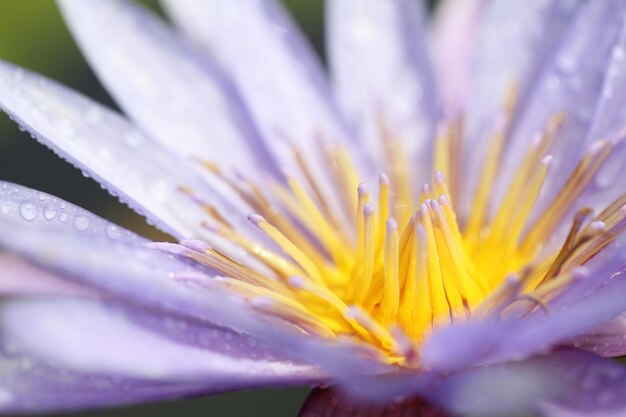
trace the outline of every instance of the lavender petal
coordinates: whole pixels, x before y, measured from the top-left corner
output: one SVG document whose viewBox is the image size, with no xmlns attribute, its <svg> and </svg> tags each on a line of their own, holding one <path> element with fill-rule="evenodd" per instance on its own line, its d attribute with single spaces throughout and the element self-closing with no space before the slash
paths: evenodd
<svg viewBox="0 0 626 417">
<path fill-rule="evenodd" d="M 233 80 L 272 154 L 281 166 L 287 168 L 290 174 L 298 175 L 302 169 L 293 158 L 294 148 L 304 156 L 309 169 L 319 184 L 319 188 L 335 212 L 341 212 L 335 195 L 331 193 L 335 186 L 328 174 L 328 166 L 320 145 L 338 145 L 349 146 L 357 164 L 362 164 L 359 146 L 346 138 L 347 133 L 333 102 L 327 80 L 317 57 L 303 35 L 279 2 L 272 0 L 249 1 L 245 0 L 220 1 L 164 0 L 163 4 L 169 15 L 220 64 Z"/>
<path fill-rule="evenodd" d="M 0 390 L 3 394 L 0 407 L 2 411 L 53 410 L 115 405 L 136 401 L 177 397 L 182 395 L 201 394 L 268 385 L 310 383 L 320 375 L 313 368 L 273 359 L 263 346 L 251 343 L 254 339 L 230 331 L 207 325 L 189 324 L 188 319 L 177 319 L 117 303 L 78 298 L 52 297 L 5 298 L 0 309 L 0 322 L 3 328 L 1 339 L 2 374 L 0 378 Z M 179 333 L 195 336 L 191 341 L 178 337 Z"/>
<path fill-rule="evenodd" d="M 617 416 L 626 412 L 626 369 L 620 364 L 600 358 L 585 352 L 573 350 L 562 350 L 547 356 L 536 357 L 522 362 L 513 362 L 489 367 L 469 369 L 445 379 L 431 393 L 430 398 L 456 414 L 465 415 L 495 416 L 537 414 L 547 417 L 602 416 Z"/>
<path fill-rule="evenodd" d="M 463 102 L 466 96 L 469 83 L 471 63 L 481 21 L 482 11 L 486 2 L 482 0 L 445 0 L 438 3 L 431 29 L 433 62 L 438 91 L 444 112 L 449 115 L 456 115 L 462 110 Z"/>
<path fill-rule="evenodd" d="M 463 159 L 467 177 L 463 194 L 462 207 L 467 208 L 473 195 L 489 142 L 489 134 L 497 120 L 503 106 L 507 90 L 513 83 L 517 83 L 521 89 L 520 106 L 526 107 L 526 91 L 534 85 L 539 85 L 538 74 L 552 54 L 556 44 L 560 41 L 578 6 L 578 1 L 561 0 L 549 2 L 519 2 L 515 0 L 491 1 L 485 3 L 475 47 L 475 52 L 464 109 L 466 112 L 464 149 L 472 149 Z M 522 138 L 526 145 L 531 136 Z M 545 113 L 542 117 L 547 118 L 551 114 Z M 534 135 L 534 131 L 525 134 Z"/>
<path fill-rule="evenodd" d="M 617 357 L 626 355 L 626 314 L 622 314 L 611 322 L 596 329 L 584 335 L 576 337 L 569 342 L 578 348 L 586 350 L 605 357 Z"/>
<path fill-rule="evenodd" d="M 61 0 L 58 4 L 73 35 L 97 74 L 120 105 L 145 131 L 173 152 L 188 158 L 193 157 L 252 172 L 270 161 L 266 158 L 262 144 L 236 94 L 214 65 L 195 51 L 152 13 L 131 1 L 119 0 L 100 0 L 86 4 L 79 0 Z"/>
<path fill-rule="evenodd" d="M 400 139 L 408 160 L 417 172 L 412 173 L 417 184 L 428 181 L 431 175 L 432 140 L 434 133 L 434 124 L 437 117 L 433 76 L 426 48 L 425 12 L 421 4 L 399 0 L 382 2 L 378 1 L 336 0 L 327 3 L 327 34 L 331 72 L 338 101 L 352 128 L 356 131 L 361 143 L 374 159 L 375 171 L 380 172 L 385 169 L 385 140 L 382 136 L 380 122 L 384 123 L 393 139 Z"/>
<path fill-rule="evenodd" d="M 537 132 L 543 129 L 551 116 L 560 111 L 567 117 L 565 123 L 555 139 L 550 153 L 554 156 L 541 199 L 536 205 L 530 221 L 535 220 L 564 184 L 582 155 L 590 150 L 591 142 L 600 138 L 587 136 L 594 121 L 596 108 L 601 98 L 608 71 L 614 69 L 614 49 L 626 45 L 626 4 L 620 0 L 601 2 L 588 2 L 581 6 L 549 59 L 533 84 L 514 129 L 503 158 L 503 165 L 512 168 L 499 178 L 494 193 L 501 197 L 512 178 L 530 139 Z M 594 57 L 593 61 L 588 58 L 591 53 Z"/>
<path fill-rule="evenodd" d="M 74 91 L 46 78 L 0 60 L 0 107 L 38 140 L 105 186 L 108 190 L 164 231 L 181 238 L 198 235 L 202 222 L 209 219 L 204 210 L 178 188 L 184 186 L 194 190 L 201 197 L 222 208 L 224 215 L 228 216 L 238 210 L 224 209 L 224 201 L 217 191 L 213 190 L 188 167 L 185 161 L 169 153 L 118 114 Z M 244 213 L 230 219 L 248 228 Z"/>
<path fill-rule="evenodd" d="M 40 268 L 14 256 L 0 254 L 0 296 L 33 294 L 46 295 L 75 295 L 96 296 L 97 293 L 85 287 L 73 283 L 65 278 L 44 269 Z"/>
</svg>

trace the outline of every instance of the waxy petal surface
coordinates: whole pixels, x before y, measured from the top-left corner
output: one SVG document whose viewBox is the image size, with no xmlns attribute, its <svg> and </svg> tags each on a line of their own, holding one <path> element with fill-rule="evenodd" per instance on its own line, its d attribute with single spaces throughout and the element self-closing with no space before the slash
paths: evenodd
<svg viewBox="0 0 626 417">
<path fill-rule="evenodd" d="M 550 173 L 544 186 L 543 197 L 536 206 L 531 222 L 560 190 L 578 161 L 589 150 L 593 140 L 610 138 L 589 137 L 588 133 L 594 121 L 597 106 L 600 102 L 608 71 L 612 70 L 616 57 L 613 52 L 617 48 L 626 46 L 626 2 L 619 0 L 603 2 L 588 2 L 581 6 L 552 55 L 538 76 L 523 106 L 502 160 L 503 165 L 510 168 L 499 178 L 494 194 L 501 197 L 507 185 L 536 133 L 544 129 L 550 117 L 559 112 L 566 116 L 565 123 L 558 133 L 550 152 L 553 156 Z"/>
<path fill-rule="evenodd" d="M 318 58 L 297 26 L 279 2 L 272 0 L 249 1 L 245 0 L 220 1 L 166 0 L 162 3 L 175 22 L 206 50 L 233 80 L 268 147 L 278 163 L 291 174 L 304 178 L 303 169 L 293 156 L 296 151 L 305 159 L 307 169 L 320 185 L 319 189 L 335 212 L 341 212 L 335 193 L 335 184 L 330 177 L 324 147 L 340 145 L 349 146 L 358 167 L 361 163 L 360 147 L 348 139 L 345 127 L 337 112 L 325 75 Z M 365 170 L 361 174 L 370 175 Z"/>
<path fill-rule="evenodd" d="M 520 87 L 519 106 L 523 109 L 527 108 L 526 98 L 527 90 L 538 83 L 537 78 L 546 61 L 552 57 L 553 52 L 579 6 L 577 1 L 561 0 L 549 2 L 519 2 L 515 0 L 496 1 L 485 2 L 476 41 L 475 51 L 464 108 L 465 114 L 465 140 L 462 148 L 466 150 L 463 162 L 466 171 L 465 190 L 462 201 L 464 209 L 472 197 L 489 143 L 489 137 L 499 118 L 508 89 L 515 83 Z M 531 136 L 523 139 L 527 145 L 530 141 Z M 549 112 L 542 117 L 550 117 Z M 580 36 L 586 38 L 587 34 Z"/>
<path fill-rule="evenodd" d="M 0 60 L 0 107 L 39 141 L 95 179 L 121 200 L 146 217 L 158 227 L 179 238 L 198 236 L 202 222 L 209 219 L 206 213 L 185 193 L 180 190 L 181 186 L 190 187 L 196 194 L 220 207 L 222 199 L 190 169 L 183 160 L 170 153 L 140 131 L 123 117 L 79 93 L 46 78 Z M 248 226 L 243 214 L 232 218 L 234 222 Z M 225 208 L 224 215 L 229 216 L 234 210 Z"/>
<path fill-rule="evenodd" d="M 59 5 L 72 33 L 99 77 L 123 109 L 147 132 L 170 150 L 187 158 L 197 158 L 250 172 L 261 165 L 271 166 L 264 153 L 262 145 L 233 88 L 213 64 L 181 39 L 163 22 L 150 12 L 130 1 L 120 0 L 98 0 L 87 4 L 79 0 L 61 0 Z"/>
<path fill-rule="evenodd" d="M 378 172 L 385 171 L 385 153 L 388 140 L 400 140 L 407 160 L 413 169 L 414 180 L 419 184 L 430 179 L 431 171 L 432 143 L 436 113 L 434 82 L 426 47 L 425 12 L 418 2 L 400 0 L 384 1 L 335 0 L 327 3 L 327 32 L 330 68 L 338 101 L 351 126 L 373 160 L 373 169 Z M 389 137 L 385 137 L 381 129 L 387 129 Z"/>
<path fill-rule="evenodd" d="M 317 373 L 311 368 L 274 359 L 268 351 L 254 339 L 223 329 L 128 306 L 117 303 L 78 298 L 58 297 L 27 297 L 4 300 L 0 309 L 0 322 L 2 326 L 2 373 L 0 377 L 0 390 L 3 394 L 0 408 L 4 411 L 46 411 L 90 407 L 202 394 L 267 385 L 305 383 L 316 379 Z"/>
</svg>

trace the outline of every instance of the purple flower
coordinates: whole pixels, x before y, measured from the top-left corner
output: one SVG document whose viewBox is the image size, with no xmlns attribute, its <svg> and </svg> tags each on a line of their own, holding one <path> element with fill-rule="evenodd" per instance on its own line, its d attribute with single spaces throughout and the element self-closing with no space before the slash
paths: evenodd
<svg viewBox="0 0 626 417">
<path fill-rule="evenodd" d="M 59 0 L 61 11 L 90 63 L 128 118 L 46 78 L 0 61 L 0 107 L 31 134 L 176 239 L 177 243 L 149 241 L 50 195 L 8 183 L 0 183 L 0 291 L 0 410 L 9 413 L 108 406 L 253 387 L 303 384 L 334 387 L 314 391 L 302 410 L 302 416 L 395 415 L 422 412 L 493 416 L 533 413 L 548 416 L 623 415 L 626 411 L 626 369 L 605 357 L 625 354 L 626 266 L 625 122 L 626 88 L 626 1 L 587 1 L 449 0 L 437 14 L 428 43 L 424 11 L 414 2 L 399 0 L 334 0 L 327 3 L 329 63 L 333 87 L 301 33 L 279 5 L 269 0 L 166 0 L 166 10 L 188 35 L 186 39 L 141 7 L 122 0 Z M 432 71 L 427 43 L 435 54 Z"/>
</svg>

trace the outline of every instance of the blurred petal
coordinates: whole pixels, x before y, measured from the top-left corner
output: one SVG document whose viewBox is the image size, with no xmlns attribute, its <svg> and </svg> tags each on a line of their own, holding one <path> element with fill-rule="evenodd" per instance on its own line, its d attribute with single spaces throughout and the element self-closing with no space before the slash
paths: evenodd
<svg viewBox="0 0 626 417">
<path fill-rule="evenodd" d="M 424 404 L 424 399 L 440 406 L 441 411 L 432 407 L 424 408 L 433 413 L 448 412 L 452 415 L 489 417 L 534 415 L 538 414 L 546 417 L 595 415 L 602 416 L 621 416 L 626 410 L 626 368 L 615 362 L 606 360 L 586 352 L 572 349 L 560 349 L 545 356 L 538 356 L 522 361 L 513 361 L 490 366 L 472 367 L 449 373 L 423 370 L 385 375 L 365 380 L 354 378 L 350 384 L 340 387 L 346 394 L 325 403 L 327 407 L 322 410 L 323 403 L 312 401 L 301 412 L 300 416 L 320 416 L 345 417 L 353 415 L 352 411 L 367 405 L 369 410 L 377 411 L 381 408 L 380 404 L 395 404 L 386 408 L 388 412 L 409 409 L 416 404 Z M 423 415 L 414 413 L 398 415 Z"/>
<path fill-rule="evenodd" d="M 329 177 L 327 165 L 320 143 L 329 144 L 342 143 L 346 135 L 331 98 L 328 84 L 318 58 L 298 28 L 279 2 L 272 0 L 249 1 L 245 0 L 208 0 L 199 2 L 192 0 L 162 0 L 163 5 L 175 21 L 215 59 L 233 80 L 268 147 L 281 165 L 296 174 L 302 170 L 293 157 L 295 147 L 305 158 L 309 168 L 336 213 L 340 212 L 336 196 L 329 194 L 334 185 Z M 358 164 L 359 149 L 356 145 L 352 150 Z"/>
<path fill-rule="evenodd" d="M 595 105 L 592 119 L 583 141 L 588 144 L 600 139 L 607 140 L 612 143 L 612 153 L 597 174 L 594 180 L 584 192 L 577 207 L 587 206 L 596 209 L 602 209 L 608 205 L 624 192 L 626 181 L 626 123 L 624 116 L 623 109 L 626 105 L 626 25 L 624 25 L 619 40 L 613 45 L 611 56 L 606 65 L 605 73 L 599 96 Z"/>
<path fill-rule="evenodd" d="M 559 132 L 550 151 L 554 158 L 551 164 L 551 171 L 546 181 L 542 200 L 536 205 L 535 218 L 561 188 L 569 175 L 584 153 L 588 151 L 592 140 L 587 134 L 594 120 L 595 113 L 608 73 L 615 66 L 611 63 L 620 56 L 613 53 L 614 49 L 626 46 L 626 2 L 619 0 L 610 0 L 601 2 L 587 2 L 579 9 L 575 18 L 567 29 L 561 41 L 537 78 L 520 114 L 503 158 L 503 165 L 510 168 L 499 179 L 495 193 L 499 196 L 503 194 L 534 134 L 545 127 L 550 117 L 558 112 L 566 114 L 566 122 Z"/>
<path fill-rule="evenodd" d="M 592 331 L 585 335 L 574 338 L 571 342 L 576 347 L 587 350 L 599 355 L 607 357 L 616 357 L 626 355 L 626 314 L 622 314 L 610 323 Z"/>
<path fill-rule="evenodd" d="M 493 416 L 538 414 L 545 417 L 570 416 L 618 416 L 626 413 L 626 369 L 621 365 L 581 351 L 566 350 L 556 352 L 548 356 L 534 358 L 520 362 L 512 362 L 494 366 L 469 369 L 444 379 L 433 391 L 430 398 L 458 415 Z"/>
<path fill-rule="evenodd" d="M 195 269 L 189 264 L 164 253 L 145 247 L 146 240 L 59 199 L 34 190 L 6 183 L 0 183 L 0 247 L 7 251 L 17 254 L 41 266 L 52 270 L 79 283 L 147 304 L 191 313 L 194 308 L 205 308 L 210 306 L 211 293 L 204 295 L 173 280 L 172 274 L 193 272 L 202 275 L 204 271 Z M 220 312 L 218 306 L 235 308 L 231 299 L 220 294 L 214 301 L 216 309 L 208 308 L 218 316 L 210 317 L 214 320 L 223 315 L 227 315 L 226 311 Z"/>
<path fill-rule="evenodd" d="M 426 31 L 424 27 L 424 11 L 421 3 L 402 0 L 383 1 L 373 0 L 335 0 L 327 2 L 327 32 L 331 69 L 338 100 L 348 120 L 375 161 L 375 171 L 384 170 L 385 138 L 381 137 L 381 119 L 394 139 L 401 139 L 407 159 L 413 167 L 419 167 L 415 179 L 420 183 L 429 179 L 431 174 L 430 162 L 432 151 L 431 145 L 436 115 L 434 83 L 426 46 Z"/>
<path fill-rule="evenodd" d="M 95 295 L 95 293 L 84 287 L 75 284 L 49 271 L 39 268 L 16 257 L 0 254 L 0 296 L 23 294 L 76 295 Z"/>
<path fill-rule="evenodd" d="M 198 158 L 246 170 L 252 169 L 265 154 L 258 138 L 237 96 L 224 78 L 208 60 L 204 59 L 183 42 L 153 14 L 130 1 L 120 0 L 97 0 L 87 4 L 80 0 L 60 0 L 59 5 L 69 27 L 84 53 L 107 88 L 123 109 L 151 135 L 171 150 L 184 156 Z"/>
<path fill-rule="evenodd" d="M 0 308 L 0 323 L 2 327 L 2 345 L 7 347 L 3 355 L 0 388 L 4 394 L 0 410 L 46 410 L 103 405 L 111 406 L 115 403 L 194 393 L 209 393 L 267 385 L 292 384 L 310 382 L 318 376 L 312 368 L 273 359 L 270 353 L 254 339 L 226 330 L 206 325 L 201 326 L 184 319 L 178 319 L 114 303 L 72 298 L 29 297 L 4 300 Z M 116 391 L 115 386 L 127 387 L 130 392 L 111 403 L 107 402 Z M 54 378 L 54 373 L 66 375 L 66 379 Z M 85 391 L 87 398 L 75 399 Z M 176 333 L 183 334 L 187 340 L 181 339 Z M 102 397 L 98 395 L 98 387 L 102 389 Z M 77 389 L 70 394 L 64 391 Z"/>
<path fill-rule="evenodd" d="M 470 68 L 479 27 L 481 14 L 485 0 L 445 0 L 438 3 L 432 29 L 432 50 L 438 90 L 444 111 L 449 114 L 458 114 L 461 109 L 468 87 Z"/>
<path fill-rule="evenodd" d="M 8 63 L 0 61 L 0 107 L 37 139 L 87 174 L 91 175 L 112 193 L 153 222 L 160 228 L 178 237 L 189 237 L 197 234 L 201 224 L 208 217 L 201 207 L 193 202 L 189 196 L 179 190 L 179 186 L 186 186 L 218 206 L 222 204 L 218 193 L 208 189 L 182 160 L 167 152 L 148 138 L 121 116 L 84 96 L 57 83 Z M 237 223 L 247 223 L 243 214 Z M 226 216 L 234 211 L 222 210 Z"/>
<path fill-rule="evenodd" d="M 546 60 L 551 57 L 556 44 L 558 44 L 580 1 L 560 0 L 544 2 L 507 0 L 493 0 L 486 2 L 475 47 L 475 53 L 465 102 L 466 120 L 464 149 L 473 150 L 466 153 L 463 161 L 467 174 L 465 181 L 464 208 L 472 196 L 489 142 L 488 137 L 501 111 L 508 88 L 514 83 L 518 83 L 522 94 L 519 105 L 525 107 L 525 92 L 537 83 L 536 79 Z M 585 38 L 589 34 L 581 32 L 580 37 Z M 548 113 L 542 114 L 543 118 L 550 117 Z M 526 145 L 531 137 L 524 138 Z"/>
</svg>

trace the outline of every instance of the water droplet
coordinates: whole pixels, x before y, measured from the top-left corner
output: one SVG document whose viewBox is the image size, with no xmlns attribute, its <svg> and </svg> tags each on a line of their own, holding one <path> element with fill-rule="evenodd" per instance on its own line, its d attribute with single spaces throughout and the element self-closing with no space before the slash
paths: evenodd
<svg viewBox="0 0 626 417">
<path fill-rule="evenodd" d="M 44 193 L 40 193 L 38 196 L 38 200 L 41 201 L 45 201 L 47 197 Z"/>
<path fill-rule="evenodd" d="M 65 213 L 61 213 L 59 217 L 59 220 L 62 222 L 66 222 L 68 219 L 68 215 Z"/>
<path fill-rule="evenodd" d="M 56 208 L 52 205 L 49 205 L 45 207 L 44 211 L 44 215 L 45 219 L 49 221 L 55 218 L 57 213 L 57 212 Z"/>
<path fill-rule="evenodd" d="M 276 34 L 283 35 L 287 33 L 288 31 L 288 29 L 284 27 L 277 24 L 272 24 L 272 28 Z"/>
<path fill-rule="evenodd" d="M 113 225 L 109 225 L 106 229 L 106 233 L 109 238 L 113 239 L 117 239 L 121 237 L 121 231 L 117 226 Z"/>
<path fill-rule="evenodd" d="M 76 216 L 74 219 L 73 224 L 76 229 L 80 231 L 82 231 L 86 230 L 89 226 L 89 221 L 86 217 L 82 216 Z"/>
<path fill-rule="evenodd" d="M 145 141 L 145 138 L 138 132 L 134 131 L 130 131 L 123 136 L 123 140 L 126 145 L 130 148 L 137 148 L 142 145 Z"/>
<path fill-rule="evenodd" d="M 85 118 L 87 122 L 93 125 L 98 124 L 102 119 L 102 113 L 99 108 L 94 106 L 87 110 L 85 114 Z"/>
<path fill-rule="evenodd" d="M 19 212 L 21 216 L 24 220 L 31 221 L 35 219 L 37 215 L 37 208 L 34 204 L 30 203 L 22 203 L 19 208 Z"/>
<path fill-rule="evenodd" d="M 164 180 L 157 180 L 149 183 L 149 189 L 152 196 L 158 201 L 162 201 L 166 200 L 169 196 L 170 192 L 168 183 Z"/>
<path fill-rule="evenodd" d="M 16 81 L 20 81 L 24 78 L 25 72 L 22 68 L 17 68 L 13 73 L 13 79 Z"/>
<path fill-rule="evenodd" d="M 576 61 L 574 57 L 568 54 L 561 54 L 557 59 L 556 65 L 558 69 L 564 73 L 569 73 L 573 72 L 576 68 Z"/>
<path fill-rule="evenodd" d="M 556 76 L 554 75 L 552 75 L 548 77 L 546 81 L 546 87 L 550 90 L 555 90 L 559 87 L 560 83 L 560 79 Z"/>
<path fill-rule="evenodd" d="M 100 147 L 98 150 L 98 155 L 103 161 L 108 162 L 112 162 L 114 158 L 114 156 L 111 150 L 107 147 Z"/>
</svg>

